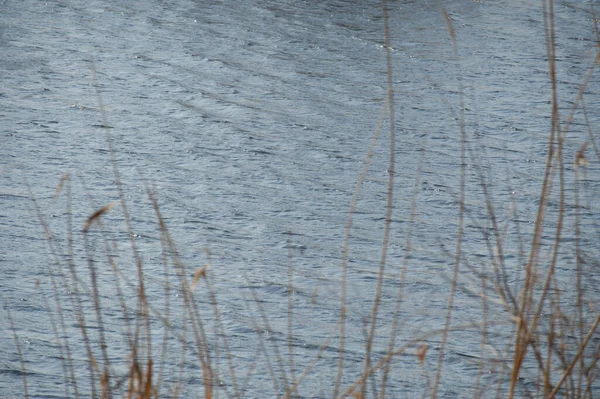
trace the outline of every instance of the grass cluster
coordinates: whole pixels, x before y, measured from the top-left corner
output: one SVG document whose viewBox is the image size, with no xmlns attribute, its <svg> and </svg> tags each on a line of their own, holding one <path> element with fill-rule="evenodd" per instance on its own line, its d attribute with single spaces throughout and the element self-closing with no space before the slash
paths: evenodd
<svg viewBox="0 0 600 399">
<path fill-rule="evenodd" d="M 546 37 L 549 79 L 552 85 L 551 112 L 546 161 L 535 223 L 527 242 L 521 242 L 519 282 L 510 282 L 505 245 L 511 230 L 520 228 L 518 221 L 511 226 L 500 222 L 483 172 L 477 170 L 488 216 L 481 229 L 488 246 L 484 268 L 475 268 L 465 260 L 464 227 L 469 216 L 465 206 L 468 191 L 466 165 L 477 156 L 468 139 L 462 94 L 458 106 L 461 178 L 457 195 L 458 217 L 454 248 L 447 253 L 454 264 L 449 279 L 446 314 L 439 328 L 399 343 L 404 298 L 403 284 L 409 277 L 408 264 L 412 243 L 411 229 L 418 206 L 419 184 L 415 184 L 408 218 L 409 222 L 393 317 L 381 320 L 382 288 L 386 274 L 394 198 L 396 133 L 394 107 L 393 75 L 387 6 L 383 0 L 384 37 L 387 54 L 387 117 L 389 121 L 389 156 L 387 201 L 381 256 L 369 314 L 365 319 L 362 371 L 358 377 L 348 378 L 347 342 L 348 302 L 348 254 L 355 210 L 374 150 L 369 148 L 348 213 L 340 262 L 339 321 L 333 331 L 320 332 L 326 337 L 312 359 L 299 365 L 294 353 L 293 262 L 288 265 L 287 337 L 270 340 L 263 332 L 271 332 L 270 315 L 255 290 L 250 290 L 245 305 L 254 316 L 249 327 L 256 332 L 258 362 L 239 371 L 222 316 L 210 263 L 189 273 L 166 224 L 155 193 L 149 184 L 145 193 L 153 208 L 160 238 L 164 279 L 149 287 L 145 263 L 140 253 L 108 128 L 106 132 L 119 200 L 96 208 L 81 227 L 72 218 L 71 176 L 62 177 L 55 196 L 64 198 L 66 247 L 65 252 L 54 246 L 53 231 L 34 198 L 34 206 L 49 243 L 56 271 L 48 278 L 53 293 L 48 300 L 52 327 L 62 365 L 64 397 L 133 397 L 146 398 L 179 397 L 190 389 L 183 374 L 196 367 L 198 395 L 205 398 L 255 396 L 248 388 L 256 378 L 267 382 L 263 388 L 267 397 L 304 397 L 302 386 L 310 374 L 318 373 L 319 359 L 325 351 L 336 350 L 337 374 L 324 396 L 338 398 L 385 397 L 391 386 L 401 390 L 402 381 L 393 378 L 393 361 L 405 353 L 415 356 L 417 366 L 433 355 L 434 361 L 423 380 L 424 396 L 439 397 L 443 389 L 441 382 L 447 360 L 445 355 L 453 330 L 468 330 L 480 335 L 479 355 L 475 359 L 478 370 L 472 384 L 474 397 L 562 397 L 591 398 L 600 388 L 598 366 L 600 355 L 598 328 L 600 321 L 600 297 L 585 281 L 598 272 L 599 262 L 587 236 L 599 231 L 589 231 L 587 220 L 598 218 L 593 212 L 593 193 L 588 192 L 587 171 L 600 161 L 600 153 L 588 119 L 584 93 L 600 61 L 600 48 L 596 50 L 595 64 L 590 65 L 568 115 L 559 115 L 553 1 L 543 1 L 544 28 Z M 119 241 L 103 228 L 103 218 L 118 211 L 127 228 L 131 263 L 135 264 L 136 275 L 126 275 L 114 254 Z M 453 323 L 454 301 L 459 290 L 469 291 L 481 303 L 482 320 L 465 326 Z M 565 140 L 577 111 L 583 115 L 589 133 L 576 153 L 566 152 Z M 492 358 L 488 353 L 491 332 L 499 322 L 510 327 L 513 333 L 501 353 Z M 16 330 L 12 325 L 23 372 L 23 396 L 29 396 L 29 381 Z M 442 9 L 454 50 L 455 62 L 460 63 L 457 40 L 450 16 Z M 389 338 L 385 354 L 374 352 L 374 341 L 384 330 Z M 122 336 L 106 329 L 106 317 L 122 319 Z M 576 277 L 566 285 L 558 276 L 561 267 L 574 268 Z M 491 307 L 500 308 L 508 317 L 500 321 L 490 313 Z M 434 336 L 439 344 L 434 353 L 425 342 Z M 566 224 L 575 231 L 565 248 Z M 533 380 L 525 384 L 522 377 L 525 366 Z M 85 251 L 82 257 L 75 253 L 78 240 Z M 548 208 L 551 201 L 559 211 L 550 215 Z M 470 272 L 469 285 L 460 278 Z M 574 192 L 573 203 L 568 201 L 567 192 Z M 566 291 L 575 301 L 564 301 Z M 379 138 L 379 128 L 373 136 L 373 143 Z M 98 91 L 99 109 L 104 108 Z M 487 375 L 494 373 L 493 386 Z M 125 360 L 115 353 L 127 353 Z M 597 44 L 600 39 L 595 22 Z"/>
</svg>

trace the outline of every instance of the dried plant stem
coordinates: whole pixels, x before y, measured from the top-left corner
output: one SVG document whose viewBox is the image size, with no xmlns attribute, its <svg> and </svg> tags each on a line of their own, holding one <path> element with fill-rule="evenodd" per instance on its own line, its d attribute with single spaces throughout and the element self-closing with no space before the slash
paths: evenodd
<svg viewBox="0 0 600 399">
<path fill-rule="evenodd" d="M 352 227 L 353 220 L 361 190 L 362 184 L 365 179 L 371 164 L 376 145 L 381 132 L 381 129 L 386 112 L 386 108 L 382 107 L 379 118 L 378 123 L 371 139 L 370 145 L 360 174 L 355 185 L 355 190 L 350 205 L 344 231 L 344 239 L 342 253 L 342 271 L 340 291 L 341 304 L 340 309 L 340 319 L 339 323 L 340 327 L 338 357 L 338 369 L 334 391 L 334 398 L 338 395 L 342 379 L 344 366 L 345 335 L 346 317 L 347 312 L 346 303 L 347 278 L 348 260 L 350 232 Z"/>
<path fill-rule="evenodd" d="M 376 363 L 370 366 L 366 373 L 363 372 L 359 378 L 334 399 L 345 398 L 352 395 L 355 397 L 360 397 L 360 392 L 355 392 L 365 384 L 366 379 L 370 377 L 375 372 L 385 367 L 394 357 L 406 353 L 409 348 L 413 348 L 418 343 L 432 338 L 443 333 L 446 329 L 444 328 L 430 331 L 410 340 L 405 344 L 390 351 Z M 453 331 L 462 331 L 472 329 L 482 329 L 482 323 L 468 323 L 459 325 L 451 326 L 449 329 Z M 505 325 L 512 322 L 502 321 L 488 321 L 487 326 L 490 327 Z"/>
<path fill-rule="evenodd" d="M 393 205 L 393 199 L 395 176 L 395 156 L 396 146 L 395 103 L 394 98 L 390 32 L 388 9 L 386 0 L 382 0 L 382 11 L 384 26 L 384 42 L 386 53 L 387 98 L 390 134 L 389 143 L 389 155 L 388 180 L 386 210 L 383 238 L 376 289 L 374 297 L 368 336 L 366 342 L 365 355 L 363 373 L 364 376 L 370 368 L 372 347 L 374 339 L 381 298 L 381 294 L 389 244 Z M 361 387 L 361 394 L 364 399 L 366 392 L 366 382 Z"/>
<path fill-rule="evenodd" d="M 294 381 L 296 380 L 294 368 L 295 368 L 294 361 L 293 336 L 293 296 L 294 292 L 293 279 L 293 272 L 291 238 L 292 237 L 291 232 L 288 232 L 287 238 L 288 256 L 288 288 L 287 326 L 287 340 L 290 376 L 292 383 L 292 389 L 295 387 Z M 293 394 L 293 391 L 288 391 L 288 394 Z"/>
<path fill-rule="evenodd" d="M 581 357 L 583 356 L 583 352 L 590 340 L 594 335 L 600 323 L 600 314 L 599 314 L 590 328 L 587 333 L 582 342 L 579 346 L 577 353 L 563 373 L 563 374 L 558 382 L 551 391 L 548 396 L 552 398 L 556 395 L 564 382 L 566 378 L 570 376 L 572 371 Z"/>
<path fill-rule="evenodd" d="M 132 359 L 134 365 L 138 363 L 138 352 L 137 348 L 141 331 L 141 323 L 143 323 L 146 333 L 146 358 L 151 359 L 152 355 L 148 306 L 145 289 L 142 262 L 135 240 L 135 235 L 131 223 L 131 219 L 129 210 L 125 196 L 116 157 L 116 151 L 113 146 L 113 141 L 108 129 L 108 123 L 105 109 L 96 74 L 94 59 L 92 57 L 90 67 L 92 75 L 92 80 L 96 95 L 96 98 L 101 115 L 102 121 L 102 125 L 105 129 L 108 151 L 110 155 L 113 172 L 126 227 L 128 232 L 129 242 L 135 262 L 138 276 L 138 307 L 137 314 L 142 315 L 141 321 L 137 322 L 132 342 L 135 349 L 132 352 L 136 357 Z"/>
<path fill-rule="evenodd" d="M 164 219 L 158 205 L 157 201 L 151 196 L 152 204 L 165 244 L 169 250 L 174 263 L 174 267 L 179 281 L 185 310 L 187 314 L 187 318 L 191 326 L 198 354 L 198 358 L 201 364 L 204 386 L 205 398 L 212 398 L 214 378 L 209 347 L 204 327 L 204 324 L 200 316 L 198 307 L 194 299 L 193 294 L 184 272 L 185 266 L 179 257 L 177 248 L 168 230 Z M 186 345 L 185 340 L 182 345 Z"/>
<path fill-rule="evenodd" d="M 21 368 L 21 372 L 23 379 L 24 398 L 29 398 L 28 389 L 27 374 L 22 353 L 20 341 L 15 328 L 13 319 L 11 315 L 9 307 L 5 304 L 5 308 L 7 311 L 7 316 L 9 320 L 11 331 L 12 329 L 13 338 L 16 346 L 17 354 Z"/>
<path fill-rule="evenodd" d="M 53 312 L 49 312 L 49 316 L 53 331 L 59 344 L 60 355 L 63 360 L 63 373 L 65 381 L 71 380 L 73 384 L 75 397 L 79 397 L 77 386 L 72 360 L 71 352 L 66 329 L 62 302 L 58 293 L 58 287 L 55 276 L 57 270 L 49 269 L 49 273 L 56 310 L 62 334 L 62 338 L 59 334 Z M 38 220 L 43 229 L 46 241 L 50 249 L 55 265 L 59 266 L 63 269 L 53 237 L 53 233 L 40 208 L 38 202 L 29 185 L 28 186 L 29 196 L 31 200 Z M 69 194 L 68 199 L 67 209 L 70 205 L 70 180 L 68 175 L 64 174 L 61 178 L 54 197 L 55 199 L 60 193 L 65 183 Z M 61 277 L 63 286 L 66 288 L 69 286 L 66 275 L 61 270 L 57 272 Z M 47 308 L 50 308 L 46 298 L 43 298 Z M 65 384 L 65 393 L 68 393 L 68 384 Z M 72 258 L 68 260 L 71 262 Z"/>
<path fill-rule="evenodd" d="M 229 342 L 221 318 L 221 313 L 218 306 L 216 293 L 213 282 L 206 272 L 203 275 L 207 288 L 213 311 L 217 332 L 222 338 L 221 338 L 224 348 L 231 379 L 231 385 L 233 386 L 235 398 L 241 398 L 242 393 L 239 389 L 230 349 Z M 207 254 L 208 262 L 205 268 L 212 264 L 210 252 L 207 248 L 204 252 Z M 218 348 L 218 344 L 214 346 Z"/>
<path fill-rule="evenodd" d="M 421 147 L 421 153 L 419 162 L 415 176 L 411 203 L 411 207 L 405 244 L 404 254 L 400 274 L 398 278 L 398 289 L 394 313 L 393 312 L 392 325 L 390 339 L 388 346 L 388 352 L 392 352 L 396 344 L 396 338 L 398 331 L 400 313 L 404 298 L 404 287 L 408 265 L 409 258 L 411 253 L 414 222 L 416 216 L 418 195 L 420 190 L 421 174 L 425 157 L 425 148 Z M 391 362 L 389 362 L 384 369 L 381 384 L 380 399 L 385 398 L 387 383 L 391 367 Z"/>
<path fill-rule="evenodd" d="M 460 130 L 461 134 L 460 145 L 461 150 L 460 161 L 460 190 L 459 197 L 458 226 L 454 259 L 454 265 L 449 295 L 444 327 L 441 339 L 437 367 L 431 397 L 436 398 L 441 378 L 443 366 L 444 354 L 450 329 L 453 306 L 459 274 L 462 255 L 462 251 L 464 228 L 465 199 L 466 181 L 466 148 L 467 142 L 465 116 L 464 91 L 461 77 L 459 74 L 458 83 L 459 81 Z M 453 46 L 453 52 L 456 61 L 460 67 L 457 41 L 451 18 L 443 7 L 442 12 L 445 18 L 448 30 Z"/>
<path fill-rule="evenodd" d="M 260 353 L 264 354 L 269 375 L 273 384 L 274 392 L 280 392 L 279 382 L 275 372 L 271 358 L 264 342 L 263 333 L 266 329 L 259 327 L 257 322 L 253 317 L 251 320 L 252 326 L 257 335 L 259 346 Z M 250 291 L 252 298 L 257 305 L 260 306 L 259 298 L 255 291 L 251 289 Z M 248 313 L 250 313 L 249 300 L 245 300 L 245 305 Z M 267 334 L 271 332 L 270 330 L 266 330 Z"/>
<path fill-rule="evenodd" d="M 529 256 L 525 271 L 525 276 L 521 294 L 521 301 L 519 305 L 517 329 L 515 340 L 513 365 L 511 375 L 509 393 L 509 398 L 513 398 L 521 367 L 525 358 L 532 335 L 536 330 L 537 316 L 532 314 L 534 285 L 537 272 L 537 268 L 541 243 L 541 239 L 547 203 L 551 188 L 554 174 L 555 141 L 558 137 L 560 147 L 560 135 L 557 88 L 554 36 L 555 38 L 553 0 L 544 0 L 543 5 L 544 28 L 549 66 L 549 72 L 552 89 L 552 113 L 548 152 L 539 203 Z M 531 314 L 533 318 L 532 323 L 527 322 Z"/>
</svg>

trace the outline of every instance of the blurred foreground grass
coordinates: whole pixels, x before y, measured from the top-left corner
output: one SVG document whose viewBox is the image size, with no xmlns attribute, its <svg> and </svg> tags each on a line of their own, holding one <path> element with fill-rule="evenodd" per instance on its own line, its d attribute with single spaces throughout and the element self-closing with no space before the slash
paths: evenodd
<svg viewBox="0 0 600 399">
<path fill-rule="evenodd" d="M 319 359 L 325 351 L 337 351 L 337 377 L 323 394 L 328 397 L 386 397 L 388 388 L 402 389 L 403 381 L 392 375 L 393 361 L 404 354 L 412 355 L 416 367 L 423 367 L 423 396 L 442 396 L 441 379 L 447 360 L 445 354 L 452 332 L 467 330 L 480 335 L 480 346 L 474 359 L 478 371 L 472 383 L 474 397 L 555 397 L 592 398 L 600 388 L 597 365 L 600 358 L 600 296 L 585 280 L 594 280 L 600 266 L 590 234 L 599 238 L 598 229 L 590 231 L 587 219 L 598 220 L 594 202 L 597 194 L 589 191 L 587 174 L 600 160 L 595 128 L 589 124 L 583 95 L 600 59 L 598 48 L 568 115 L 559 115 L 558 92 L 560 86 L 556 73 L 553 2 L 543 1 L 549 79 L 553 85 L 545 169 L 541 181 L 536 222 L 526 243 L 521 239 L 519 282 L 509 282 L 505 244 L 512 228 L 519 230 L 519 221 L 512 226 L 500 223 L 483 171 L 477 169 L 479 188 L 483 191 L 487 218 L 481 230 L 489 247 L 483 270 L 465 262 L 463 235 L 468 214 L 464 202 L 469 189 L 466 179 L 466 165 L 477 159 L 476 149 L 469 147 L 462 93 L 460 97 L 458 133 L 461 143 L 461 182 L 457 196 L 458 218 L 454 249 L 447 252 L 454 265 L 448 281 L 447 313 L 439 328 L 397 344 L 396 338 L 402 326 L 403 284 L 409 277 L 407 265 L 413 243 L 409 226 L 393 316 L 382 321 L 381 306 L 394 199 L 395 151 L 389 151 L 388 189 L 384 235 L 370 312 L 365 318 L 361 376 L 348 380 L 346 352 L 348 295 L 347 291 L 349 238 L 361 187 L 374 153 L 370 147 L 349 208 L 340 263 L 339 320 L 334 330 L 318 332 L 325 337 L 313 358 L 300 364 L 294 354 L 293 262 L 290 255 L 287 286 L 287 315 L 275 315 L 264 307 L 257 292 L 250 288 L 245 306 L 253 316 L 249 330 L 256 332 L 257 350 L 254 364 L 240 371 L 222 318 L 208 251 L 206 264 L 191 271 L 182 260 L 150 183 L 144 187 L 160 233 L 162 277 L 153 276 L 151 286 L 131 222 L 132 217 L 123 188 L 109 130 L 105 130 L 120 200 L 96 208 L 82 225 L 72 219 L 72 177 L 64 175 L 54 197 L 64 199 L 66 220 L 64 250 L 54 245 L 54 233 L 32 193 L 35 209 L 46 236 L 56 269 L 48 279 L 53 295 L 46 299 L 62 369 L 64 397 L 109 397 L 118 396 L 148 398 L 179 397 L 188 391 L 184 374 L 196 368 L 200 398 L 256 396 L 249 388 L 255 379 L 263 380 L 264 397 L 304 397 L 307 376 L 319 373 Z M 103 227 L 103 218 L 117 211 L 127 227 L 130 257 L 135 273 L 127 274 L 114 255 L 119 241 Z M 464 326 L 453 323 L 454 301 L 458 290 L 466 291 L 480 300 L 481 321 Z M 393 81 L 386 2 L 382 8 L 387 56 L 389 148 L 396 149 Z M 578 109 L 582 112 L 589 136 L 582 138 L 577 153 L 566 152 L 565 139 Z M 513 332 L 509 340 L 493 346 L 505 348 L 501 353 L 489 354 L 495 326 L 508 324 Z M 271 331 L 270 319 L 286 318 L 288 335 L 275 340 L 264 336 Z M 17 331 L 11 318 L 12 328 L 22 368 L 24 395 L 29 396 L 28 375 Z M 442 9 L 454 50 L 454 61 L 460 64 L 452 18 Z M 374 353 L 373 342 L 381 333 L 390 338 L 385 353 Z M 576 269 L 575 279 L 566 282 L 556 276 L 562 266 Z M 415 219 L 419 190 L 416 183 L 408 218 L 411 227 Z M 106 328 L 106 318 L 120 318 L 123 330 L 118 332 Z M 438 344 L 436 355 L 425 342 L 434 336 Z M 565 248 L 565 228 L 568 224 L 574 233 Z M 424 365 L 426 357 L 437 356 L 433 367 Z M 507 317 L 500 319 L 489 309 L 499 308 Z M 549 202 L 557 204 L 558 212 L 548 213 Z M 467 282 L 460 279 L 466 269 L 472 276 Z M 77 246 L 85 249 L 83 256 L 75 255 Z M 525 383 L 522 376 L 526 366 L 529 379 Z M 489 386 L 489 374 L 493 374 L 494 386 Z M 99 108 L 103 110 L 102 99 L 98 91 Z M 597 20 L 593 18 L 598 44 Z M 374 141 L 379 138 L 379 130 L 372 136 Z M 103 126 L 110 125 L 103 114 Z"/>
</svg>

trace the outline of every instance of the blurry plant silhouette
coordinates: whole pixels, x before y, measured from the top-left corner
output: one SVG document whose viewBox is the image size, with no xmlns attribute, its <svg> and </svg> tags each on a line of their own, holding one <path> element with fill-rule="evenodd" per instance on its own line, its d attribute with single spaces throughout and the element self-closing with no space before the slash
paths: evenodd
<svg viewBox="0 0 600 399">
<path fill-rule="evenodd" d="M 449 281 L 446 316 L 440 328 L 399 344 L 395 341 L 402 325 L 403 287 L 409 276 L 408 264 L 413 244 L 412 228 L 418 207 L 420 175 L 427 148 L 421 148 L 421 165 L 417 167 L 394 312 L 388 326 L 389 340 L 385 354 L 374 355 L 374 343 L 382 321 L 381 306 L 394 201 L 396 134 L 392 61 L 388 10 L 386 1 L 382 1 L 388 94 L 348 211 L 341 258 L 339 324 L 328 335 L 312 360 L 301 366 L 294 359 L 293 261 L 289 252 L 288 277 L 287 336 L 285 340 L 267 339 L 262 332 L 272 332 L 269 314 L 255 290 L 250 289 L 245 306 L 254 315 L 251 328 L 257 332 L 258 349 L 254 366 L 239 374 L 222 319 L 208 250 L 206 264 L 191 271 L 184 263 L 162 215 L 155 191 L 146 183 L 146 195 L 153 208 L 161 242 L 163 279 L 148 275 L 138 247 L 109 129 L 105 129 L 119 200 L 94 209 L 81 228 L 72 220 L 72 176 L 62 176 L 54 198 L 64 198 L 66 221 L 66 250 L 62 251 L 54 245 L 53 232 L 32 192 L 31 197 L 57 268 L 50 276 L 54 303 L 47 303 L 62 365 L 64 397 L 107 397 L 120 396 L 142 398 L 179 397 L 185 388 L 184 369 L 193 363 L 198 370 L 204 399 L 222 396 L 242 398 L 253 394 L 246 389 L 258 372 L 268 375 L 272 385 L 271 397 L 301 397 L 299 389 L 310 373 L 318 372 L 318 359 L 335 341 L 338 361 L 337 376 L 328 395 L 337 398 L 386 397 L 386 389 L 403 383 L 392 378 L 393 360 L 404 354 L 414 354 L 414 367 L 422 367 L 426 396 L 438 397 L 452 331 L 470 330 L 480 333 L 480 355 L 475 359 L 479 372 L 473 384 L 476 397 L 553 397 L 592 398 L 598 383 L 600 297 L 584 282 L 598 273 L 599 262 L 587 236 L 599 234 L 581 220 L 599 217 L 592 213 L 594 193 L 590 191 L 588 170 L 600 161 L 595 129 L 588 121 L 584 94 L 600 60 L 600 40 L 594 8 L 590 6 L 597 47 L 595 60 L 584 77 L 567 117 L 560 116 L 553 1 L 542 1 L 549 74 L 552 89 L 550 126 L 536 220 L 528 244 L 521 240 L 519 281 L 510 281 L 506 245 L 510 228 L 519 231 L 516 204 L 510 221 L 502 225 L 483 170 L 477 167 L 481 154 L 469 145 L 462 80 L 459 80 L 458 128 L 461 146 L 457 222 L 454 250 L 446 250 L 453 266 Z M 383 239 L 371 311 L 365 319 L 364 357 L 361 376 L 348 383 L 346 354 L 349 238 L 360 193 L 385 121 L 389 127 L 389 162 Z M 468 190 L 466 164 L 474 163 L 488 216 L 480 229 L 489 250 L 484 268 L 468 262 L 463 236 L 469 213 L 465 206 Z M 119 239 L 103 228 L 103 219 L 114 212 L 120 212 L 127 229 L 129 249 L 136 273 L 129 276 L 114 255 Z M 468 325 L 453 324 L 454 301 L 460 289 L 480 299 L 482 320 Z M 575 155 L 566 150 L 565 141 L 578 109 L 583 114 L 588 132 Z M 510 325 L 514 333 L 503 349 L 492 356 L 491 328 Z M 460 67 L 459 45 L 451 16 L 442 8 L 453 50 L 453 61 Z M 29 396 L 26 366 L 13 320 L 9 317 L 23 373 L 24 397 Z M 119 313 L 123 324 L 122 336 L 105 328 L 104 317 Z M 556 278 L 561 267 L 576 268 L 576 279 L 566 286 Z M 565 227 L 568 223 L 574 227 L 574 253 L 564 246 Z M 91 68 L 103 125 L 109 127 L 93 67 Z M 576 293 L 576 303 L 565 303 L 560 295 L 567 291 Z M 164 298 L 162 303 L 148 300 L 148 281 L 152 281 L 154 297 Z M 74 347 L 84 343 L 85 359 L 76 357 Z M 482 378 L 494 373 L 496 386 L 484 385 Z M 76 240 L 81 240 L 85 253 L 83 257 L 75 254 Z M 182 308 L 183 320 L 173 318 L 172 308 Z M 268 370 L 258 370 L 260 357 L 265 358 Z M 548 213 L 549 203 L 557 204 L 558 213 Z M 500 308 L 506 317 L 500 318 L 490 310 Z M 574 194 L 572 204 L 564 194 L 569 190 Z M 433 368 L 426 358 L 437 355 Z M 461 278 L 467 270 L 472 279 Z M 129 353 L 125 360 L 116 353 Z M 572 180 L 565 175 L 573 170 Z M 112 292 L 103 292 L 108 284 Z"/>
</svg>

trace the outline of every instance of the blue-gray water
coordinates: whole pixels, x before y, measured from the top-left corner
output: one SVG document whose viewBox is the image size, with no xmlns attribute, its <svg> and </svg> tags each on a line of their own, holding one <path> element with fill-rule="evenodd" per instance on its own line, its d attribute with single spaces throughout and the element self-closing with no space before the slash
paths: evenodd
<svg viewBox="0 0 600 399">
<path fill-rule="evenodd" d="M 106 137 L 110 135 L 147 278 L 150 301 L 161 306 L 164 280 L 159 229 L 143 183 L 154 187 L 160 208 L 190 276 L 196 268 L 210 262 L 221 317 L 239 379 L 253 372 L 244 397 L 271 397 L 274 389 L 253 323 L 262 323 L 249 289 L 255 292 L 268 316 L 274 339 L 286 354 L 288 261 L 293 265 L 295 374 L 307 367 L 338 322 L 343 234 L 353 193 L 387 97 L 383 23 L 379 2 L 315 1 L 148 1 L 144 2 L 0 0 L 0 292 L 2 303 L 0 341 L 0 397 L 22 395 L 23 379 L 7 312 L 12 316 L 25 362 L 32 397 L 63 397 L 63 373 L 48 308 L 55 303 L 50 277 L 67 258 L 66 188 L 54 198 L 64 172 L 70 175 L 76 261 L 87 278 L 87 258 L 80 230 L 87 217 L 100 207 L 119 199 Z M 519 288 L 520 243 L 528 247 L 538 204 L 550 129 L 551 96 L 541 8 L 538 1 L 446 1 L 457 37 L 458 60 L 454 55 L 447 24 L 437 2 L 393 2 L 389 3 L 397 132 L 395 200 L 375 359 L 386 349 L 406 242 L 415 177 L 419 172 L 418 197 L 397 345 L 444 326 L 458 220 L 461 93 L 469 145 L 467 168 L 466 226 L 461 286 L 478 291 L 482 282 L 468 269 L 490 264 L 483 231 L 490 227 L 479 177 L 485 176 L 505 238 L 509 284 Z M 372 307 L 383 236 L 388 173 L 389 125 L 385 121 L 354 214 L 349 250 L 348 309 L 345 386 L 362 373 L 366 318 Z M 566 121 L 577 92 L 596 56 L 596 41 L 588 1 L 556 3 L 558 84 L 562 119 Z M 481 335 L 474 329 L 450 333 L 440 391 L 445 398 L 473 395 Z M 394 362 L 389 397 L 421 396 L 434 376 L 440 335 L 422 340 L 430 347 L 423 367 L 412 349 Z M 99 265 L 107 334 L 117 370 L 125 370 L 126 343 L 119 339 L 124 328 L 110 268 L 99 233 L 90 245 Z M 589 144 L 582 219 L 586 232 L 582 245 L 592 259 L 598 259 L 597 224 L 598 160 Z M 108 250 L 124 275 L 136 276 L 122 211 L 116 207 L 103 217 L 104 237 L 114 237 L 117 246 Z M 331 397 L 337 368 L 336 338 L 301 386 L 302 397 Z M 583 113 L 577 110 L 565 140 L 566 200 L 574 204 L 574 155 L 589 138 Z M 201 397 L 201 370 L 190 353 L 179 375 L 180 352 L 170 353 L 166 381 L 184 380 L 183 397 Z M 461 289 L 454 305 L 453 326 L 482 322 L 481 300 Z M 507 322 L 490 333 L 489 357 L 504 353 L 511 329 L 509 314 L 493 305 L 488 317 Z M 599 126 L 599 74 L 593 73 L 583 94 L 590 127 Z M 84 370 L 86 356 L 74 318 L 69 321 L 75 359 Z M 52 231 L 55 248 L 50 248 L 30 197 L 34 196 Z M 574 207 L 570 207 L 564 233 L 565 241 L 574 243 Z M 558 200 L 554 195 L 549 208 L 548 237 L 552 236 Z M 559 275 L 567 285 L 574 277 L 574 264 L 566 262 Z M 531 389 L 537 375 L 524 371 L 523 389 Z M 585 280 L 591 290 L 598 288 L 598 273 Z M 178 321 L 181 303 L 173 299 L 172 318 Z M 493 373 L 482 381 L 496 387 Z M 207 320 L 213 308 L 203 299 Z M 567 247 L 564 259 L 575 259 Z"/>
</svg>

